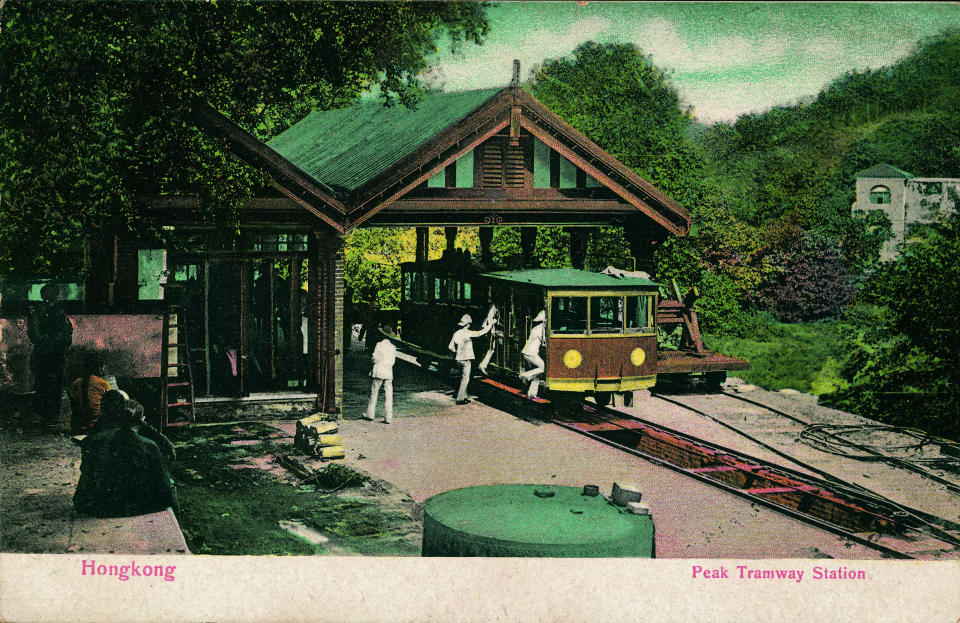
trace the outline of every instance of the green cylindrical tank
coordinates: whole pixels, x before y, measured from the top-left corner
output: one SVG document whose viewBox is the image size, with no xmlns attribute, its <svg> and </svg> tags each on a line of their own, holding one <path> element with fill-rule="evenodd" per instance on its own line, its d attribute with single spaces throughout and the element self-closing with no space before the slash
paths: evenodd
<svg viewBox="0 0 960 623">
<path fill-rule="evenodd" d="M 469 487 L 445 492 L 429 498 L 424 504 L 423 556 L 551 557 L 655 557 L 654 524 L 650 514 L 634 514 L 607 501 L 604 497 L 584 495 L 581 489 L 573 487 L 523 484 Z"/>
</svg>

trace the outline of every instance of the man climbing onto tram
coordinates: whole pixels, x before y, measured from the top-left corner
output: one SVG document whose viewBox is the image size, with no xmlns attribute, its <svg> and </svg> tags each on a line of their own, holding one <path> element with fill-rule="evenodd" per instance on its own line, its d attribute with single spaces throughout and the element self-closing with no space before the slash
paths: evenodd
<svg viewBox="0 0 960 623">
<path fill-rule="evenodd" d="M 545 370 L 545 364 L 540 352 L 546 345 L 546 337 L 545 333 L 546 319 L 545 311 L 541 310 L 533 320 L 534 325 L 521 352 L 524 370 L 519 376 L 523 381 L 529 383 L 527 397 L 536 398 L 538 393 L 541 377 Z"/>
<path fill-rule="evenodd" d="M 491 321 L 490 314 L 484 322 L 480 330 L 474 331 L 470 329 L 472 318 L 469 314 L 464 314 L 459 323 L 460 328 L 455 332 L 448 346 L 449 350 L 455 353 L 455 358 L 462 371 L 461 379 L 456 399 L 458 405 L 467 404 L 467 389 L 471 375 L 472 363 L 475 358 L 472 339 L 487 334 L 493 327 L 495 322 Z"/>
</svg>

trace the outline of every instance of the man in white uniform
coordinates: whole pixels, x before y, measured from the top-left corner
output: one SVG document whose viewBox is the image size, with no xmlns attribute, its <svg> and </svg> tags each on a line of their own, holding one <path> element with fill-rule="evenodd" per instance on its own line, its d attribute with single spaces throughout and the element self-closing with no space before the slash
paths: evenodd
<svg viewBox="0 0 960 623">
<path fill-rule="evenodd" d="M 470 378 L 472 362 L 475 357 L 471 338 L 482 336 L 490 331 L 494 324 L 489 318 L 478 331 L 473 331 L 469 328 L 472 323 L 471 315 L 464 314 L 459 323 L 460 328 L 453 335 L 448 347 L 455 355 L 455 359 L 461 368 L 462 374 L 459 388 L 456 399 L 458 405 L 467 404 L 467 388 Z"/>
<path fill-rule="evenodd" d="M 385 398 L 385 413 L 384 422 L 388 424 L 392 423 L 393 393 L 392 383 L 393 377 L 393 368 L 396 357 L 396 348 L 387 337 L 383 336 L 376 344 L 372 354 L 373 366 L 370 375 L 372 379 L 371 394 L 367 408 L 364 414 L 365 418 L 372 421 L 376 419 L 376 406 L 378 399 L 380 387 L 383 386 Z M 393 333 L 391 326 L 382 327 L 389 333 Z"/>
<path fill-rule="evenodd" d="M 533 320 L 534 325 L 521 352 L 525 369 L 525 371 L 519 375 L 522 380 L 530 384 L 527 393 L 527 397 L 536 398 L 539 389 L 540 379 L 545 370 L 545 364 L 540 354 L 541 350 L 546 345 L 545 334 L 545 326 L 546 316 L 543 310 Z"/>
</svg>

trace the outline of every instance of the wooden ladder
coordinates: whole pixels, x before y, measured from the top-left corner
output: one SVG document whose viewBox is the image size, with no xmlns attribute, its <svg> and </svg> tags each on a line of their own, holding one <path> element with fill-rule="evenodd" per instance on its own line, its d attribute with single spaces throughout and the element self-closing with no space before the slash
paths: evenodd
<svg viewBox="0 0 960 623">
<path fill-rule="evenodd" d="M 175 426 L 193 423 L 195 419 L 194 404 L 195 400 L 192 371 L 182 293 L 185 284 L 167 282 L 164 292 L 167 303 L 163 317 L 161 360 L 161 427 Z M 177 413 L 185 413 L 185 417 L 170 417 Z M 171 330 L 175 330 L 174 341 L 171 341 Z"/>
</svg>

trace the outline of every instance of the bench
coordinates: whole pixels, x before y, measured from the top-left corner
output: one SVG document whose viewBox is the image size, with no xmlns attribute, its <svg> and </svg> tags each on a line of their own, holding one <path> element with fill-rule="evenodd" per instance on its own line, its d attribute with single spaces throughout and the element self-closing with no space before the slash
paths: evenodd
<svg viewBox="0 0 960 623">
<path fill-rule="evenodd" d="M 72 526 L 68 551 L 72 553 L 86 552 L 128 554 L 190 554 L 180 526 L 171 508 L 159 512 L 129 517 L 107 518 L 92 517 L 76 514 Z"/>
</svg>

